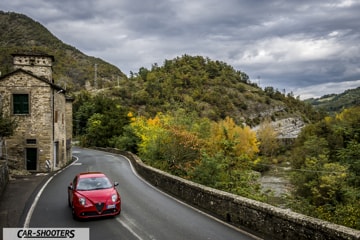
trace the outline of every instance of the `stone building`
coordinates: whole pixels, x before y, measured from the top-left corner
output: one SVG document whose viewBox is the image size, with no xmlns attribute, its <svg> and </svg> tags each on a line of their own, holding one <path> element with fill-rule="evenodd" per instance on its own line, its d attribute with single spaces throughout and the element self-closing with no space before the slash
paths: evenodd
<svg viewBox="0 0 360 240">
<path fill-rule="evenodd" d="M 6 153 L 6 157 L 13 168 L 39 172 L 58 169 L 67 163 L 72 157 L 71 150 L 72 128 L 72 98 L 67 97 L 64 89 L 54 83 L 52 73 L 52 66 L 54 61 L 54 57 L 50 55 L 38 54 L 13 54 L 14 71 L 0 77 L 0 106 L 5 114 L 15 119 L 17 123 L 17 127 L 13 136 L 4 140 L 2 154 Z"/>
</svg>

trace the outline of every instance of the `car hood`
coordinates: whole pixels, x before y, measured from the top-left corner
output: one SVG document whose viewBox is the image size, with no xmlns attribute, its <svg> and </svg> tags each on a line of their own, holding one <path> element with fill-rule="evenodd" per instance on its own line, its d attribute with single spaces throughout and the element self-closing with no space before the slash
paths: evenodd
<svg viewBox="0 0 360 240">
<path fill-rule="evenodd" d="M 101 202 L 105 202 L 111 200 L 111 196 L 114 194 L 116 194 L 116 190 L 113 188 L 109 188 L 107 189 L 102 189 L 87 191 L 78 191 L 77 193 L 90 201 L 94 203 Z"/>
</svg>

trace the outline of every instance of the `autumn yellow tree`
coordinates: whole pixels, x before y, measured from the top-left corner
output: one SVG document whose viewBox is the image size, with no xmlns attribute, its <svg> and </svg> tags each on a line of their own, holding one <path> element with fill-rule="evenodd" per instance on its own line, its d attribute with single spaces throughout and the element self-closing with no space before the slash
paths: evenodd
<svg viewBox="0 0 360 240">
<path fill-rule="evenodd" d="M 139 155 L 144 161 L 149 163 L 163 160 L 163 146 L 167 144 L 164 141 L 164 137 L 167 133 L 166 129 L 162 127 L 167 120 L 165 116 L 161 114 L 159 114 L 153 118 L 147 119 L 141 116 L 134 118 L 131 124 L 134 132 L 141 140 L 138 146 Z"/>
<path fill-rule="evenodd" d="M 278 134 L 271 123 L 271 119 L 267 119 L 261 123 L 258 130 L 257 131 L 257 137 L 260 143 L 259 147 L 260 151 L 260 153 L 264 155 L 265 156 L 272 157 L 274 153 L 278 149 L 279 145 L 277 137 L 278 137 Z"/>
<path fill-rule="evenodd" d="M 166 150 L 164 153 L 170 169 L 172 173 L 175 173 L 183 177 L 186 177 L 190 167 L 200 158 L 200 152 L 202 145 L 203 140 L 199 139 L 198 134 L 189 131 L 183 127 L 179 126 L 169 126 L 167 129 L 169 134 L 167 136 L 167 144 L 165 148 Z"/>
<path fill-rule="evenodd" d="M 217 156 L 217 158 L 221 161 L 217 163 L 222 167 L 223 177 L 220 177 L 228 186 L 224 188 L 233 188 L 237 183 L 240 177 L 243 177 L 244 172 L 250 169 L 256 153 L 259 151 L 255 132 L 246 126 L 244 127 L 236 125 L 232 118 L 227 117 L 223 120 L 218 122 L 214 122 L 211 129 L 211 134 L 205 152 L 211 157 Z"/>
<path fill-rule="evenodd" d="M 207 141 L 206 147 L 203 148 L 201 161 L 197 167 L 193 170 L 192 177 L 193 180 L 207 185 L 219 189 L 259 200 L 263 197 L 260 191 L 260 187 L 258 183 L 258 176 L 251 168 L 259 150 L 255 132 L 251 130 L 248 126 L 238 126 L 231 117 L 226 117 L 224 120 L 213 123 L 210 131 L 210 135 Z"/>
<path fill-rule="evenodd" d="M 188 168 L 200 157 L 201 141 L 196 132 L 189 131 L 185 126 L 175 124 L 178 122 L 171 115 L 159 113 L 153 118 L 147 119 L 141 117 L 133 119 L 132 126 L 136 135 L 142 140 L 138 146 L 140 157 L 144 160 L 154 166 L 177 175 L 186 176 Z"/>
<path fill-rule="evenodd" d="M 245 155 L 252 159 L 259 151 L 258 144 L 255 132 L 251 130 L 249 126 L 240 126 L 236 125 L 233 119 L 227 116 L 225 119 L 219 122 L 213 123 L 211 131 L 211 135 L 208 144 L 208 152 L 215 154 L 216 152 L 223 151 L 230 156 L 240 156 Z"/>
</svg>

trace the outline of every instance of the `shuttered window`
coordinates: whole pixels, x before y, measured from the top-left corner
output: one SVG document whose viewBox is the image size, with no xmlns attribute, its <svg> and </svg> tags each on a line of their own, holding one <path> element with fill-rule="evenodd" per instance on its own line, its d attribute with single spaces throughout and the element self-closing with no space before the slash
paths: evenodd
<svg viewBox="0 0 360 240">
<path fill-rule="evenodd" d="M 29 114 L 29 94 L 13 94 L 13 114 Z"/>
</svg>

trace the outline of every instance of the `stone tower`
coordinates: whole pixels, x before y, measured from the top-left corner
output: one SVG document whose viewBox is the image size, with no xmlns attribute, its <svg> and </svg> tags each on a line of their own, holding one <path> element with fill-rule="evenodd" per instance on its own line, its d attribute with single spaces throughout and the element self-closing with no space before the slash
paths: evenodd
<svg viewBox="0 0 360 240">
<path fill-rule="evenodd" d="M 13 58 L 14 70 L 21 68 L 22 69 L 26 71 L 28 71 L 37 76 L 41 78 L 44 78 L 50 82 L 53 83 L 52 72 L 52 65 L 54 61 L 54 57 L 50 55 L 40 54 L 12 54 Z"/>
</svg>

